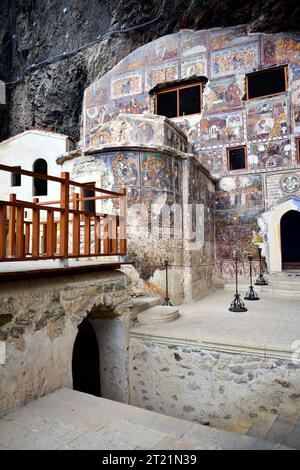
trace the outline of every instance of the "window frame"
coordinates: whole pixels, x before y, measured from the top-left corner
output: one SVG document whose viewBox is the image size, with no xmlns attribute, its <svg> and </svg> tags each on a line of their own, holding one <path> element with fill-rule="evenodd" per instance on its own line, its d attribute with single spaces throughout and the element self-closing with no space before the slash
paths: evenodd
<svg viewBox="0 0 300 470">
<path fill-rule="evenodd" d="M 10 187 L 12 188 L 21 187 L 22 185 L 22 176 L 21 174 L 13 173 L 11 175 L 11 183 Z M 13 184 L 14 180 L 14 178 L 17 176 L 15 175 L 19 175 L 20 179 L 20 184 L 16 185 L 17 184 Z M 17 166 L 13 166 L 13 168 L 20 170 L 22 169 L 20 165 L 15 165 Z"/>
<path fill-rule="evenodd" d="M 227 147 L 226 150 L 227 164 L 227 168 L 228 172 L 238 172 L 243 170 L 247 170 L 248 168 L 247 148 L 247 145 L 238 145 L 240 146 L 231 147 Z M 245 161 L 245 165 L 243 168 L 235 169 L 231 169 L 230 166 L 230 151 L 233 150 L 241 149 L 242 147 L 244 150 Z"/>
<path fill-rule="evenodd" d="M 173 86 L 164 90 L 155 92 L 154 96 L 155 98 L 154 108 L 155 110 L 155 114 L 159 114 L 157 112 L 157 96 L 161 94 L 170 93 L 168 92 L 176 91 L 177 93 L 177 115 L 167 119 L 179 118 L 181 117 L 197 115 L 202 113 L 203 95 L 204 83 L 202 82 L 195 82 L 195 83 L 184 85 Z M 179 114 L 180 110 L 180 105 L 179 90 L 187 88 L 195 87 L 199 85 L 200 91 L 200 111 L 197 113 L 181 115 Z"/>
<path fill-rule="evenodd" d="M 296 164 L 299 165 L 300 165 L 300 137 L 296 137 Z"/>
<path fill-rule="evenodd" d="M 246 101 L 249 101 L 259 99 L 263 99 L 269 97 L 277 96 L 287 92 L 288 88 L 288 65 L 279 65 L 279 66 L 258 70 L 254 72 L 249 73 L 245 75 L 245 81 L 246 97 Z M 285 90 L 280 92 L 263 95 L 251 98 L 249 98 L 249 85 L 248 81 L 250 75 L 251 76 L 259 74 L 271 72 L 277 69 L 284 69 L 285 89 Z"/>
</svg>

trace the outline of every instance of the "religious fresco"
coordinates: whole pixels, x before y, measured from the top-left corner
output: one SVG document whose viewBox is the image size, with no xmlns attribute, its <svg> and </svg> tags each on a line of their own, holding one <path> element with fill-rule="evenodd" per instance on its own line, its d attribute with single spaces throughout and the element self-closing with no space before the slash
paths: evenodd
<svg viewBox="0 0 300 470">
<path fill-rule="evenodd" d="M 291 97 L 292 109 L 292 115 L 293 129 L 295 133 L 300 133 L 300 68 L 298 69 L 297 70 L 297 74 L 295 74 L 294 78 L 295 78 L 294 82 L 293 80 Z"/>
<path fill-rule="evenodd" d="M 199 146 L 195 145 L 194 150 L 200 163 L 213 174 L 222 173 L 226 167 L 226 162 L 224 166 L 223 148 L 215 149 L 206 149 L 198 150 Z"/>
<path fill-rule="evenodd" d="M 190 77 L 195 75 L 200 76 L 207 76 L 207 58 L 206 54 L 199 54 L 196 56 L 189 57 L 187 58 L 182 60 L 181 63 L 181 78 L 185 78 Z"/>
<path fill-rule="evenodd" d="M 206 51 L 207 37 L 206 31 L 182 31 L 178 34 L 180 34 L 180 40 L 181 57 L 186 57 L 190 55 L 200 54 Z"/>
<path fill-rule="evenodd" d="M 235 249 L 236 251 L 237 247 L 248 265 L 247 255 L 250 254 L 254 256 L 257 255 L 257 251 L 256 246 L 252 243 L 253 233 L 256 233 L 259 229 L 257 222 L 257 218 L 262 211 L 253 210 L 249 210 L 241 213 L 237 212 L 219 211 L 216 212 L 216 254 L 218 259 L 221 260 L 227 259 L 233 261 Z"/>
<path fill-rule="evenodd" d="M 267 65 L 274 65 L 290 63 L 291 64 L 299 65 L 300 61 L 300 41 L 294 38 L 281 35 L 277 36 L 269 37 L 265 36 L 263 39 L 263 62 Z"/>
<path fill-rule="evenodd" d="M 111 98 L 119 98 L 123 97 L 137 94 L 142 93 L 142 78 L 140 74 L 134 74 L 118 77 L 112 79 L 111 88 Z"/>
<path fill-rule="evenodd" d="M 185 134 L 188 138 L 188 141 L 192 143 L 200 139 L 201 135 L 201 131 L 200 126 L 201 119 L 200 115 L 196 115 L 184 116 L 176 118 L 173 118 L 172 121 L 176 123 Z"/>
<path fill-rule="evenodd" d="M 168 35 L 158 39 L 152 47 L 145 47 L 141 49 L 140 56 L 143 62 L 143 66 L 146 67 L 154 65 L 158 65 L 163 62 L 176 60 L 178 57 L 178 35 Z"/>
<path fill-rule="evenodd" d="M 153 67 L 145 72 L 145 90 L 149 90 L 159 83 L 177 80 L 178 76 L 178 62 L 166 64 L 162 66 Z"/>
<path fill-rule="evenodd" d="M 264 142 L 254 143 L 250 145 L 250 151 L 248 154 L 248 164 L 249 170 L 271 170 L 275 168 L 282 167 L 287 167 L 292 165 L 291 144 L 289 140 L 282 140 L 280 141 Z"/>
<path fill-rule="evenodd" d="M 211 72 L 212 78 L 221 76 L 230 75 L 237 73 L 245 73 L 254 69 L 258 64 L 258 44 L 249 44 L 242 47 L 236 47 L 211 53 Z"/>
<path fill-rule="evenodd" d="M 218 80 L 211 81 L 206 85 L 204 95 L 204 111 L 206 114 L 239 108 L 242 106 L 242 99 L 244 92 L 240 87 L 237 81 L 236 77 L 231 77 Z"/>
<path fill-rule="evenodd" d="M 208 142 L 216 144 L 222 142 L 239 142 L 244 139 L 244 135 L 243 118 L 242 113 L 233 113 L 229 114 L 221 114 L 217 116 L 211 116 L 202 118 L 200 125 L 200 133 L 202 142 Z"/>
<path fill-rule="evenodd" d="M 122 98 L 115 101 L 114 104 L 117 114 L 123 113 L 134 114 L 142 114 L 147 111 L 149 113 L 150 105 L 150 99 L 149 95 L 143 95 L 137 95 L 132 97 Z"/>
<path fill-rule="evenodd" d="M 141 152 L 141 168 L 142 186 L 146 188 L 158 188 L 168 190 L 172 190 L 173 185 L 172 178 L 172 158 L 164 155 L 150 152 Z"/>
<path fill-rule="evenodd" d="M 247 135 L 248 139 L 270 139 L 276 137 L 286 137 L 289 132 L 288 112 L 287 105 L 287 98 L 278 98 L 274 99 L 266 99 L 247 103 Z"/>
<path fill-rule="evenodd" d="M 187 152 L 188 146 L 186 138 L 183 137 L 180 133 L 175 131 L 173 127 L 170 126 L 166 123 L 164 127 L 164 136 L 163 143 L 167 146 L 171 147 L 179 151 L 183 152 Z"/>
<path fill-rule="evenodd" d="M 234 45 L 239 44 L 244 40 L 249 41 L 248 32 L 248 25 L 244 25 L 239 27 L 233 28 L 221 28 L 211 32 L 210 35 L 210 49 L 213 50 L 222 49 L 230 45 Z"/>
<path fill-rule="evenodd" d="M 214 192 L 209 191 L 207 180 L 208 182 L 208 177 L 204 174 L 201 168 L 194 160 L 190 160 L 189 163 L 189 198 L 188 196 L 189 203 L 204 203 L 206 206 L 213 207 L 213 202 Z"/>
<path fill-rule="evenodd" d="M 262 179 L 261 175 L 237 175 L 239 176 L 224 177 L 219 180 L 216 192 L 216 210 L 227 210 L 231 209 L 235 210 L 252 209 L 260 207 L 263 207 Z"/>
</svg>

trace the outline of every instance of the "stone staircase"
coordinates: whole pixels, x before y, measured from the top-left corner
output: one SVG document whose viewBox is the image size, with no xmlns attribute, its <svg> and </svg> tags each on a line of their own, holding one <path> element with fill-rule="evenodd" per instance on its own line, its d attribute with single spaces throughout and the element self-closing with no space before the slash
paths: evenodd
<svg viewBox="0 0 300 470">
<path fill-rule="evenodd" d="M 160 297 L 154 297 L 156 296 L 148 297 L 144 296 L 131 299 L 133 303 L 132 310 L 132 318 L 135 322 L 136 320 L 141 324 L 148 324 L 167 323 L 176 320 L 179 316 L 179 312 L 177 307 L 169 306 L 165 306 L 161 305 L 161 301 Z"/>
<path fill-rule="evenodd" d="M 215 423 L 216 428 L 243 435 L 253 437 L 259 440 L 267 441 L 282 445 L 296 449 L 300 449 L 300 403 L 299 406 L 289 405 L 285 405 L 277 412 L 269 412 L 265 410 L 258 411 L 256 418 L 251 419 L 247 419 L 224 425 L 224 421 L 221 423 Z"/>
<path fill-rule="evenodd" d="M 268 281 L 268 286 L 258 286 L 254 285 L 254 290 L 258 293 L 264 293 L 275 296 L 283 297 L 296 298 L 300 298 L 300 271 L 286 271 L 264 276 Z M 217 282 L 217 287 L 233 292 L 235 291 L 235 280 L 225 280 Z M 243 296 L 249 288 L 249 281 L 242 278 L 239 282 L 239 290 L 242 296 Z"/>
</svg>

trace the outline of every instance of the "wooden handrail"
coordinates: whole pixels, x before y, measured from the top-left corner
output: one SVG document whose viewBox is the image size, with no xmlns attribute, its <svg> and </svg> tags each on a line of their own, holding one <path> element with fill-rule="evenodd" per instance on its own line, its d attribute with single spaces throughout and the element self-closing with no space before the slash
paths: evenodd
<svg viewBox="0 0 300 470">
<path fill-rule="evenodd" d="M 60 199 L 40 202 L 38 198 L 34 198 L 32 202 L 17 199 L 16 194 L 11 194 L 9 200 L 0 200 L 0 262 L 7 261 L 18 261 L 46 259 L 62 259 L 98 256 L 126 256 L 126 190 L 122 189 L 118 192 L 96 188 L 95 183 L 79 183 L 69 180 L 69 173 L 61 173 L 61 177 L 40 174 L 1 164 L 0 171 L 5 171 L 56 182 L 60 184 Z M 95 212 L 90 212 L 84 205 L 85 201 L 109 200 L 118 200 L 119 213 L 113 214 L 102 212 L 96 212 L 96 206 L 91 209 Z M 80 187 L 80 193 L 70 194 L 70 186 Z M 84 189 L 90 189 L 95 196 L 84 196 Z M 98 196 L 97 192 L 105 193 L 105 196 Z M 54 217 L 57 211 L 59 217 Z M 25 209 L 27 213 L 25 219 Z"/>
</svg>

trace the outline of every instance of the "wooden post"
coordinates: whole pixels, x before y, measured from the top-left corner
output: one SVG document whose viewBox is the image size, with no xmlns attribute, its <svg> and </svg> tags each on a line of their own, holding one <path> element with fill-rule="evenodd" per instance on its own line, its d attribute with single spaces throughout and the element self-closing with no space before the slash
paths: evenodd
<svg viewBox="0 0 300 470">
<path fill-rule="evenodd" d="M 118 234 L 117 215 L 116 217 L 115 215 L 111 217 L 110 230 L 110 238 L 111 242 L 110 251 L 111 254 L 117 254 L 118 252 Z"/>
<path fill-rule="evenodd" d="M 83 219 L 84 217 L 84 254 L 86 255 L 90 255 L 90 221 L 91 219 L 89 215 L 84 214 Z"/>
<path fill-rule="evenodd" d="M 101 238 L 100 229 L 101 231 L 100 222 L 100 217 L 96 216 L 94 218 L 94 253 L 95 255 L 99 255 L 101 252 Z"/>
<path fill-rule="evenodd" d="M 6 240 L 7 230 L 6 226 L 7 222 L 7 206 L 3 205 L 0 205 L 0 258 L 5 258 L 6 256 Z"/>
<path fill-rule="evenodd" d="M 16 228 L 16 250 L 15 254 L 17 258 L 23 258 L 25 255 L 25 245 L 24 224 L 24 207 L 17 207 Z"/>
<path fill-rule="evenodd" d="M 106 255 L 110 254 L 109 253 L 110 242 L 109 241 L 109 228 L 110 220 L 108 215 L 106 215 L 103 219 L 103 253 Z"/>
<path fill-rule="evenodd" d="M 64 209 L 60 216 L 60 253 L 64 259 L 68 259 L 68 252 L 69 230 L 69 174 L 70 173 L 66 172 L 61 173 L 61 177 L 64 181 L 61 182 L 60 208 Z"/>
<path fill-rule="evenodd" d="M 15 257 L 16 251 L 15 242 L 16 238 L 15 229 L 15 225 L 16 207 L 14 206 L 10 206 L 9 211 L 9 228 L 8 249 L 8 256 Z M 10 198 L 10 202 L 15 204 L 16 200 L 16 195 L 11 193 Z"/>
<path fill-rule="evenodd" d="M 123 195 L 120 198 L 120 215 L 119 219 L 120 231 L 120 254 L 124 256 L 127 254 L 127 241 L 126 237 L 127 213 L 126 189 L 127 188 L 121 188 L 119 192 Z"/>
<path fill-rule="evenodd" d="M 52 210 L 48 210 L 47 213 L 47 223 L 46 230 L 47 234 L 46 239 L 46 250 L 47 256 L 51 257 L 54 256 L 56 250 L 55 241 L 55 234 L 54 215 L 54 211 Z"/>
<path fill-rule="evenodd" d="M 39 201 L 39 198 L 34 198 L 32 203 L 36 204 L 34 209 L 32 211 L 32 256 L 34 257 L 38 257 L 40 252 L 40 210 L 38 206 L 37 205 Z"/>
<path fill-rule="evenodd" d="M 26 221 L 25 224 L 25 255 L 29 255 L 30 253 L 30 222 Z"/>
<path fill-rule="evenodd" d="M 72 252 L 74 256 L 79 256 L 80 254 L 80 214 L 76 213 L 73 213 L 73 224 L 72 245 Z M 79 194 L 74 192 L 73 197 L 73 210 L 78 211 L 79 209 Z"/>
</svg>

